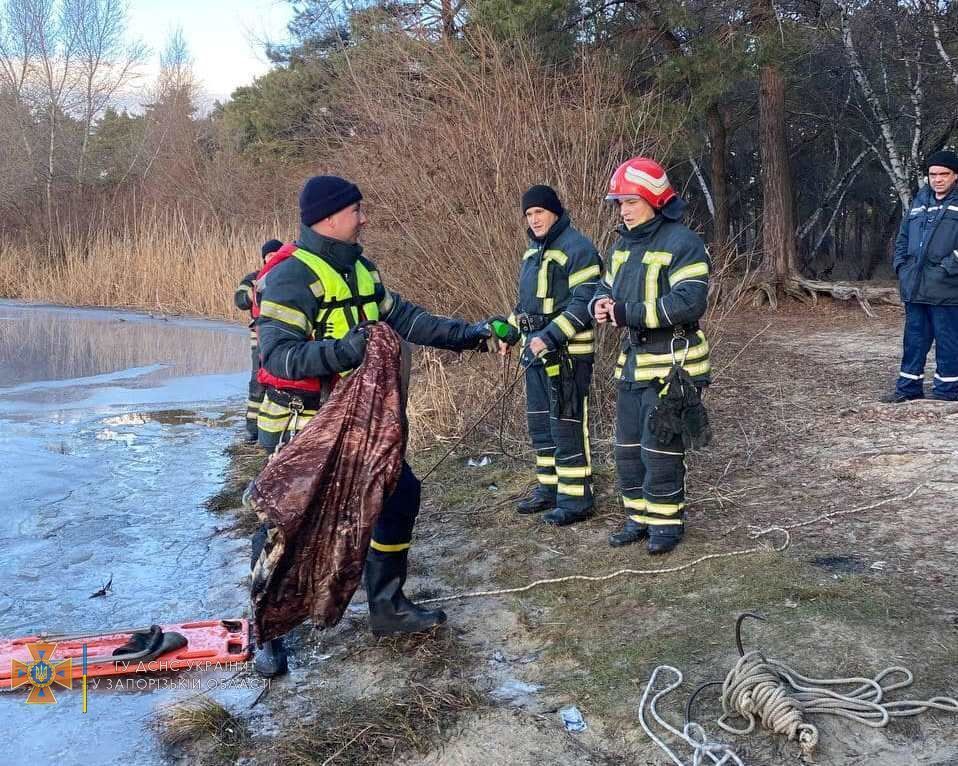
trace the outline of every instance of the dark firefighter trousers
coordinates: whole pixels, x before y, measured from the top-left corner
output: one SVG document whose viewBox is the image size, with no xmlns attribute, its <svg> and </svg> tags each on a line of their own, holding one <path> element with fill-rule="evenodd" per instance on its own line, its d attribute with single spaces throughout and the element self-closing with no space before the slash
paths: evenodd
<svg viewBox="0 0 958 766">
<path fill-rule="evenodd" d="M 251 438 L 256 438 L 258 434 L 257 421 L 265 392 L 265 387 L 256 379 L 260 364 L 257 336 L 255 330 L 251 330 L 251 375 L 248 388 L 248 397 L 246 413 L 246 429 Z"/>
<path fill-rule="evenodd" d="M 582 360 L 566 357 L 563 362 L 566 366 L 566 374 L 548 375 L 543 363 L 535 363 L 526 370 L 527 416 L 529 433 L 536 455 L 537 495 L 555 501 L 557 508 L 578 511 L 588 510 L 593 504 L 591 481 L 591 459 L 589 438 L 588 397 L 593 365 L 592 360 Z"/>
<path fill-rule="evenodd" d="M 903 338 L 903 352 L 901 366 L 896 388 L 898 394 L 910 398 L 923 396 L 923 382 L 927 356 L 934 342 L 935 348 L 936 368 L 933 378 L 932 392 L 941 399 L 958 400 L 958 306 L 944 305 L 931 305 L 905 302 L 905 324 Z"/>
<path fill-rule="evenodd" d="M 652 534 L 667 535 L 682 531 L 684 522 L 685 480 L 684 446 L 680 435 L 671 443 L 664 446 L 659 445 L 649 426 L 651 413 L 658 402 L 660 387 L 658 383 L 640 388 L 628 383 L 619 383 L 617 398 L 615 444 L 615 459 L 621 494 L 627 516 L 638 523 L 648 525 Z"/>
</svg>

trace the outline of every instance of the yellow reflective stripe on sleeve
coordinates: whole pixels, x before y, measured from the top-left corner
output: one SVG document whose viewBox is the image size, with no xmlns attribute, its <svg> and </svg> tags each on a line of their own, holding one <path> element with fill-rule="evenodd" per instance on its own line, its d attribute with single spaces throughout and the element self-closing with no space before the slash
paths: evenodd
<svg viewBox="0 0 958 766">
<path fill-rule="evenodd" d="M 551 366 L 547 366 L 545 369 L 547 376 L 552 377 L 557 376 L 560 371 L 560 365 L 553 365 Z"/>
<path fill-rule="evenodd" d="M 553 313 L 554 309 L 555 302 L 553 298 L 549 297 L 543 300 L 543 314 L 549 314 Z"/>
<path fill-rule="evenodd" d="M 547 474 L 537 474 L 537 479 L 540 484 L 547 485 L 554 485 L 558 484 L 558 477 L 553 474 L 545 475 Z"/>
<path fill-rule="evenodd" d="M 380 301 L 379 306 L 380 315 L 385 316 L 392 308 L 394 303 L 394 299 L 391 293 L 388 289 L 384 289 L 384 295 L 382 300 Z"/>
<path fill-rule="evenodd" d="M 638 515 L 629 515 L 628 518 L 638 523 L 644 523 L 643 519 L 644 518 Z"/>
<path fill-rule="evenodd" d="M 381 284 L 381 278 L 378 271 L 374 269 L 369 271 L 370 276 L 372 279 L 374 284 Z"/>
<path fill-rule="evenodd" d="M 671 366 L 664 366 L 662 367 L 648 367 L 636 369 L 634 379 L 637 381 L 646 381 L 658 378 L 665 378 L 671 370 Z M 692 377 L 703 375 L 710 372 L 710 361 L 707 359 L 697 364 L 687 364 L 683 365 L 683 369 Z"/>
<path fill-rule="evenodd" d="M 623 496 L 622 498 L 624 507 L 633 510 L 646 510 L 646 502 L 643 498 L 635 499 L 628 498 Z"/>
<path fill-rule="evenodd" d="M 554 456 L 543 456 L 537 455 L 536 460 L 536 466 L 548 467 L 555 466 L 555 460 Z"/>
<path fill-rule="evenodd" d="M 249 297 L 252 293 L 252 287 L 247 284 L 242 284 L 238 292 L 244 292 Z"/>
<path fill-rule="evenodd" d="M 263 301 L 261 305 L 261 316 L 281 321 L 291 326 L 296 327 L 308 334 L 311 328 L 311 323 L 304 313 L 298 310 L 270 301 Z"/>
<path fill-rule="evenodd" d="M 570 485 L 559 482 L 557 485 L 557 492 L 560 494 L 564 494 L 569 496 L 584 497 L 585 493 L 585 487 L 581 485 Z"/>
<path fill-rule="evenodd" d="M 671 287 L 684 280 L 700 276 L 707 276 L 709 273 L 709 265 L 705 262 L 698 262 L 680 268 L 669 274 L 669 283 Z"/>
<path fill-rule="evenodd" d="M 555 323 L 562 331 L 566 336 L 570 338 L 576 334 L 575 328 L 567 317 L 563 314 L 555 318 Z"/>
<path fill-rule="evenodd" d="M 586 478 L 591 476 L 591 468 L 587 466 L 566 467 L 557 465 L 556 468 L 556 473 L 559 478 Z"/>
<path fill-rule="evenodd" d="M 375 540 L 370 540 L 370 547 L 377 551 L 390 553 L 399 552 L 409 549 L 412 543 L 386 544 L 380 543 Z"/>
<path fill-rule="evenodd" d="M 614 377 L 617 381 L 622 379 L 623 372 L 623 368 L 621 367 L 616 367 L 614 371 Z"/>
<path fill-rule="evenodd" d="M 590 329 L 590 330 L 580 332 L 572 336 L 571 340 L 574 342 L 586 341 L 590 341 L 594 339 L 594 331 Z"/>
<path fill-rule="evenodd" d="M 519 328 L 518 322 L 513 311 L 509 316 L 507 320 L 508 323 L 517 329 Z"/>
<path fill-rule="evenodd" d="M 570 354 L 577 355 L 581 355 L 594 353 L 594 344 L 590 343 L 583 344 L 571 344 L 567 345 L 566 349 Z"/>
<path fill-rule="evenodd" d="M 572 273 L 569 277 L 568 283 L 570 288 L 571 288 L 595 278 L 599 276 L 601 272 L 601 268 L 596 264 Z"/>
<path fill-rule="evenodd" d="M 314 297 L 321 298 L 324 294 L 324 287 L 320 279 L 310 284 L 309 288 Z"/>
<path fill-rule="evenodd" d="M 619 356 L 616 364 L 620 366 L 625 364 L 627 360 L 627 355 L 625 352 L 621 352 Z"/>
</svg>

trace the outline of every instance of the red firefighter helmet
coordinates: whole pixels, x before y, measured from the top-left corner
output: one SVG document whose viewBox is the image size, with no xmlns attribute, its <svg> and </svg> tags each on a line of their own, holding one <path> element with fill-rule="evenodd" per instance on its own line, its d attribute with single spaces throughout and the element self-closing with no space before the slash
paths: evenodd
<svg viewBox="0 0 958 766">
<path fill-rule="evenodd" d="M 634 157 L 619 166 L 612 176 L 606 200 L 618 200 L 630 197 L 640 197 L 650 204 L 656 210 L 660 209 L 676 195 L 662 166 L 653 160 L 643 157 Z"/>
</svg>

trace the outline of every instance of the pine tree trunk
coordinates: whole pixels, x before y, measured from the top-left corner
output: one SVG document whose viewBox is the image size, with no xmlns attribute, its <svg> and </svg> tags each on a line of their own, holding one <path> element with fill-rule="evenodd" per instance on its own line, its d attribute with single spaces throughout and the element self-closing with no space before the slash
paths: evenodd
<svg viewBox="0 0 958 766">
<path fill-rule="evenodd" d="M 715 212 L 714 216 L 713 247 L 717 253 L 721 253 L 729 242 L 729 219 L 727 173 L 727 135 L 723 116 L 717 104 L 712 104 L 707 112 L 708 127 L 711 146 L 710 171 Z"/>
<path fill-rule="evenodd" d="M 763 247 L 763 271 L 768 273 L 776 285 L 784 285 L 790 277 L 796 275 L 796 250 L 791 175 L 785 133 L 784 77 L 776 66 L 767 64 L 762 67 L 760 74 L 760 101 L 759 105 L 761 170 L 763 187 L 762 241 Z"/>
</svg>

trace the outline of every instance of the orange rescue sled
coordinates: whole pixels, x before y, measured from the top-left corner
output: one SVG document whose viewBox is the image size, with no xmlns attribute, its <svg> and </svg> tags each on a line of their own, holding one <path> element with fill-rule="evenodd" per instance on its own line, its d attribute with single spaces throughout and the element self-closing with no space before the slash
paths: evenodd
<svg viewBox="0 0 958 766">
<path fill-rule="evenodd" d="M 247 619 L 226 619 L 161 625 L 164 634 L 178 634 L 187 640 L 184 645 L 158 655 L 137 657 L 135 652 L 113 657 L 113 651 L 128 644 L 133 633 L 149 629 L 129 629 L 108 633 L 47 634 L 9 639 L 0 639 L 0 688 L 10 688 L 12 684 L 13 663 L 30 665 L 34 660 L 29 646 L 39 643 L 57 645 L 49 660 L 55 664 L 71 658 L 72 677 L 77 680 L 83 676 L 83 647 L 87 650 L 87 677 L 161 672 L 194 668 L 204 669 L 244 662 L 250 657 L 249 625 Z"/>
</svg>

